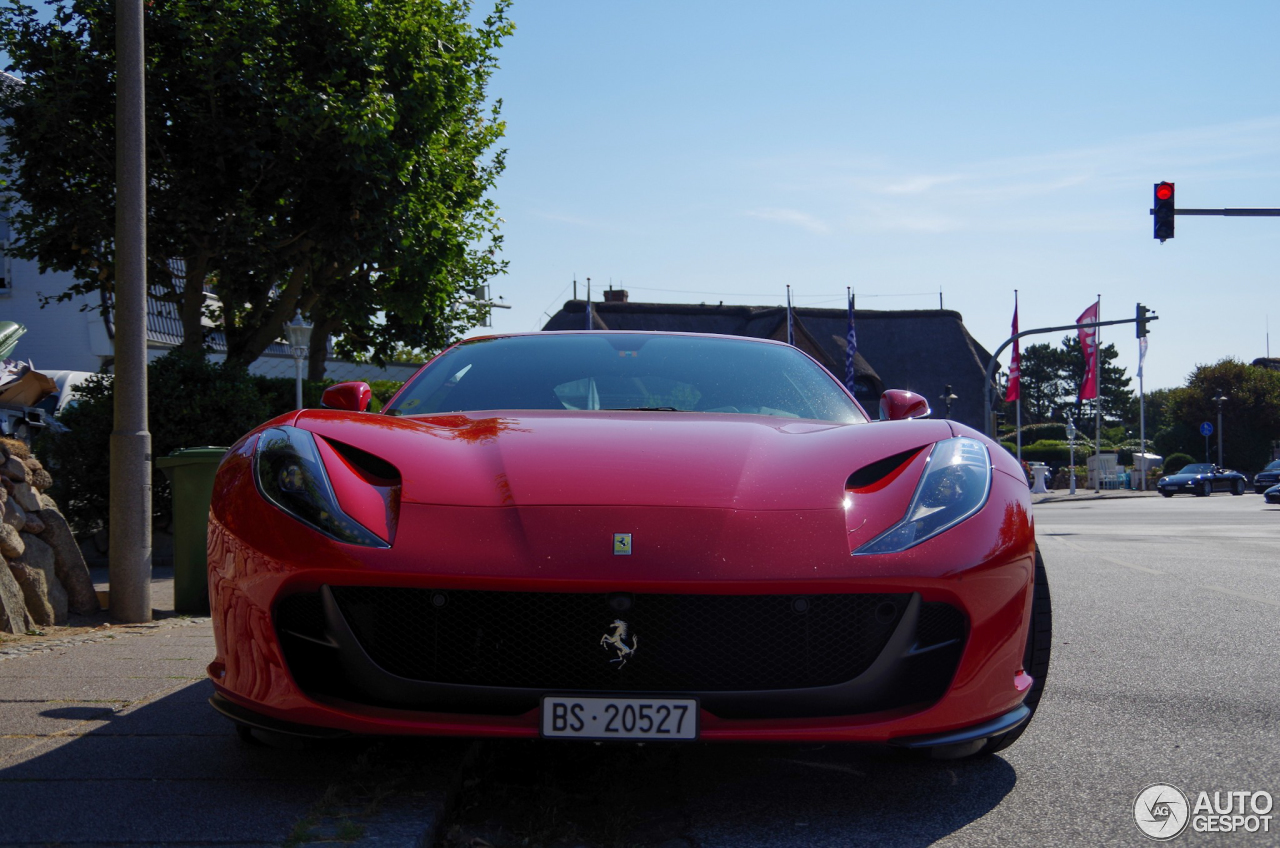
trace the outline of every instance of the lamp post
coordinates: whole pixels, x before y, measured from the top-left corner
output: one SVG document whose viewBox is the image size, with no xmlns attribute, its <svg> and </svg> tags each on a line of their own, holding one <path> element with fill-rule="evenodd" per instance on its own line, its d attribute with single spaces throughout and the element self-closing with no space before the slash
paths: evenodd
<svg viewBox="0 0 1280 848">
<path fill-rule="evenodd" d="M 1070 471 L 1069 494 L 1073 495 L 1076 494 L 1076 478 L 1074 460 L 1074 441 L 1077 434 L 1077 430 L 1072 419 L 1068 413 L 1067 417 L 1066 432 L 1070 447 Z"/>
<path fill-rule="evenodd" d="M 1230 397 L 1220 390 L 1214 399 L 1217 408 L 1218 464 L 1219 468 L 1223 466 L 1223 427 L 1222 420 L 1223 404 Z"/>
<path fill-rule="evenodd" d="M 294 318 L 285 325 L 296 368 L 296 408 L 303 409 L 302 373 L 303 363 L 308 356 L 309 342 L 313 327 L 311 323 L 302 318 L 300 310 L 297 310 Z"/>
<path fill-rule="evenodd" d="M 959 397 L 953 393 L 951 383 L 945 386 L 944 394 L 939 398 L 945 403 L 945 417 L 949 419 L 954 401 Z"/>
</svg>

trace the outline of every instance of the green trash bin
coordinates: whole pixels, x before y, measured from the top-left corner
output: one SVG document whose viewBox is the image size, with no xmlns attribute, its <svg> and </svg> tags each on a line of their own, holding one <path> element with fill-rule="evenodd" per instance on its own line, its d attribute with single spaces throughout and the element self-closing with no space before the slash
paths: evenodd
<svg viewBox="0 0 1280 848">
<path fill-rule="evenodd" d="M 173 497 L 174 547 L 174 593 L 175 611 L 207 613 L 209 609 L 207 574 L 207 522 L 216 471 L 228 447 L 197 447 L 177 450 L 156 460 L 156 466 L 165 473 L 171 485 Z"/>
</svg>

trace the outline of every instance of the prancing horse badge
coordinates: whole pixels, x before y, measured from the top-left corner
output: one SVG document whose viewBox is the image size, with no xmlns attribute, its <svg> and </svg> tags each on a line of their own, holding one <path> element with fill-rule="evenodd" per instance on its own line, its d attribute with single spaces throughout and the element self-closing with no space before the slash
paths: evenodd
<svg viewBox="0 0 1280 848">
<path fill-rule="evenodd" d="M 613 551 L 615 555 L 630 555 L 632 552 L 632 534 L 628 533 L 615 533 L 613 537 Z"/>
</svg>

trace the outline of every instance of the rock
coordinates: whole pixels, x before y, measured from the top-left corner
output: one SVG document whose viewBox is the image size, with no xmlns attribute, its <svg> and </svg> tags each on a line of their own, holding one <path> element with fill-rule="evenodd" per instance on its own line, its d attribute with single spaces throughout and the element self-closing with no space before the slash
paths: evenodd
<svg viewBox="0 0 1280 848">
<path fill-rule="evenodd" d="M 22 562 L 17 561 L 8 563 L 8 569 L 21 589 L 27 611 L 37 626 L 50 626 L 55 623 L 56 615 L 48 596 L 48 579 L 45 573 Z"/>
<path fill-rule="evenodd" d="M 11 560 L 21 556 L 25 553 L 25 546 L 18 531 L 8 524 L 0 523 L 0 554 L 7 560 Z"/>
<path fill-rule="evenodd" d="M 45 469 L 40 469 L 31 472 L 29 481 L 33 488 L 42 491 L 49 488 L 54 484 L 51 475 Z"/>
<path fill-rule="evenodd" d="M 60 511 L 55 500 L 46 494 L 41 493 L 40 498 L 42 511 L 49 510 L 60 513 Z"/>
<path fill-rule="evenodd" d="M 35 623 L 26 608 L 22 589 L 8 567 L 0 567 L 0 631 L 16 634 L 23 634 L 35 627 Z"/>
<path fill-rule="evenodd" d="M 26 511 L 40 511 L 41 505 L 39 495 L 28 483 L 18 482 L 13 483 L 13 499 L 17 501 Z"/>
<path fill-rule="evenodd" d="M 54 616 L 54 624 L 65 624 L 68 616 L 69 598 L 67 591 L 57 577 L 53 548 L 34 535 L 21 532 L 20 536 L 25 546 L 25 553 L 14 561 L 23 563 L 44 573 L 47 586 L 47 599 L 53 610 Z"/>
<path fill-rule="evenodd" d="M 53 549 L 56 576 L 68 594 L 69 610 L 82 615 L 96 613 L 100 607 L 90 573 L 83 556 L 64 517 L 55 510 L 50 509 L 28 514 L 28 520 L 37 515 L 44 525 L 44 530 L 37 535 Z"/>
<path fill-rule="evenodd" d="M 52 486 L 53 480 L 49 473 L 36 458 L 33 457 L 22 461 L 28 472 L 28 482 L 36 489 L 41 491 Z"/>
<path fill-rule="evenodd" d="M 8 500 L 3 505 L 2 521 L 17 531 L 21 531 L 25 528 L 27 519 L 27 512 L 14 500 Z"/>
<path fill-rule="evenodd" d="M 24 463 L 17 456 L 12 456 L 0 466 L 0 474 L 7 478 L 16 482 L 26 482 L 28 479 L 28 470 Z"/>
<path fill-rule="evenodd" d="M 25 526 L 21 529 L 27 532 L 38 536 L 42 534 L 46 528 L 44 522 L 39 516 L 39 512 L 26 513 L 25 522 Z"/>
</svg>

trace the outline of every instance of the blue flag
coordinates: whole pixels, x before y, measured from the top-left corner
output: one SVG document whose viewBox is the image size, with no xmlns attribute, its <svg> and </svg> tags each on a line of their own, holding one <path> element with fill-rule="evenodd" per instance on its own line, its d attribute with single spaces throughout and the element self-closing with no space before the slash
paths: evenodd
<svg viewBox="0 0 1280 848">
<path fill-rule="evenodd" d="M 846 359 L 845 363 L 846 367 L 845 384 L 851 393 L 855 391 L 855 357 L 857 350 L 857 342 L 854 321 L 854 313 L 852 297 L 850 297 L 847 305 L 848 309 L 847 314 Z"/>
</svg>

